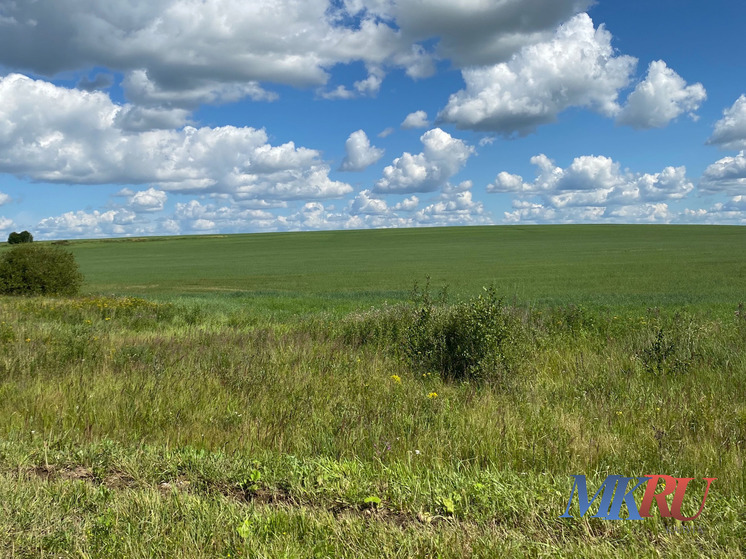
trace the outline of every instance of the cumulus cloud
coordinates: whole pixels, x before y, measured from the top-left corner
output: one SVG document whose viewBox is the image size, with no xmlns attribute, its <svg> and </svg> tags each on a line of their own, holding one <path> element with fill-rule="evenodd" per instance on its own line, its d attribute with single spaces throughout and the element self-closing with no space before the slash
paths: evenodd
<svg viewBox="0 0 746 559">
<path fill-rule="evenodd" d="M 171 226 L 182 232 L 206 232 L 210 231 L 233 232 L 243 232 L 254 229 L 259 229 L 271 226 L 275 218 L 274 214 L 265 210 L 253 209 L 244 209 L 234 205 L 224 206 L 213 204 L 203 204 L 196 200 L 191 200 L 185 203 L 177 203 L 175 213 L 170 220 Z"/>
<path fill-rule="evenodd" d="M 469 184 L 467 188 L 442 193 L 429 203 L 419 209 L 420 199 L 413 195 L 392 206 L 377 197 L 368 190 L 361 191 L 350 206 L 349 213 L 344 220 L 344 227 L 356 229 L 369 228 L 414 227 L 489 224 L 494 222 L 482 203 L 473 199 Z"/>
<path fill-rule="evenodd" d="M 0 65 L 49 76 L 69 70 L 104 67 L 124 73 L 130 82 L 147 79 L 146 93 L 128 84 L 128 95 L 157 96 L 166 102 L 185 103 L 184 95 L 222 99 L 238 94 L 250 95 L 257 83 L 279 83 L 297 86 L 325 86 L 330 67 L 359 60 L 377 71 L 346 89 L 368 95 L 377 91 L 385 67 L 401 67 L 412 77 L 425 77 L 434 71 L 434 57 L 449 57 L 458 66 L 503 61 L 523 46 L 545 40 L 557 24 L 590 6 L 591 0 L 502 0 L 498 2 L 471 0 L 455 3 L 445 0 L 343 0 L 337 3 L 326 0 L 254 0 L 214 0 L 206 3 L 189 0 L 155 0 L 148 2 L 111 2 L 107 0 L 57 0 L 53 2 L 4 2 L 1 9 Z M 436 49 L 422 46 L 438 38 Z"/>
<path fill-rule="evenodd" d="M 426 112 L 422 110 L 418 110 L 418 111 L 408 114 L 404 120 L 401 124 L 401 127 L 405 129 L 421 128 L 425 128 L 429 126 L 428 116 Z"/>
<path fill-rule="evenodd" d="M 707 144 L 716 145 L 726 149 L 741 150 L 746 149 L 746 95 L 741 95 L 730 108 L 723 110 L 723 118 L 716 123 L 712 136 L 708 139 Z"/>
<path fill-rule="evenodd" d="M 705 88 L 699 83 L 687 86 L 685 80 L 674 71 L 668 67 L 663 60 L 650 62 L 646 78 L 636 86 L 635 90 L 628 96 L 625 106 L 616 119 L 619 124 L 628 125 L 638 129 L 664 127 L 677 117 L 686 112 L 691 117 L 696 119 L 695 112 L 706 98 Z"/>
<path fill-rule="evenodd" d="M 248 198 L 284 200 L 339 197 L 352 191 L 350 185 L 329 179 L 329 166 L 321 160 L 319 151 L 297 146 L 292 142 L 277 146 L 269 145 L 266 131 L 247 127 L 226 126 L 217 128 L 187 126 L 180 130 L 157 129 L 138 131 L 129 119 L 131 105 L 118 106 L 104 93 L 68 89 L 16 74 L 0 78 L 0 171 L 40 181 L 77 184 L 152 184 L 165 191 L 210 193 L 220 192 Z"/>
<path fill-rule="evenodd" d="M 685 209 L 678 217 L 678 221 L 686 223 L 725 224 L 736 224 L 741 225 L 746 224 L 746 196 L 738 195 L 731 198 L 725 202 L 717 202 L 707 209 L 703 208 L 690 209 L 690 208 Z"/>
<path fill-rule="evenodd" d="M 534 131 L 539 125 L 555 121 L 560 112 L 572 106 L 589 107 L 607 116 L 614 116 L 621 110 L 617 101 L 619 90 L 628 85 L 637 60 L 631 56 L 616 55 L 611 45 L 611 34 L 600 25 L 596 30 L 588 14 L 579 14 L 559 27 L 551 40 L 525 47 L 507 62 L 488 66 L 468 68 L 462 71 L 467 88 L 452 95 L 448 103 L 438 117 L 461 128 L 496 132 L 505 135 L 518 134 L 525 135 Z"/>
<path fill-rule="evenodd" d="M 167 199 L 167 194 L 164 192 L 151 187 L 147 190 L 143 191 L 139 191 L 132 194 L 129 199 L 129 205 L 131 210 L 137 213 L 142 212 L 155 212 L 163 210 Z"/>
<path fill-rule="evenodd" d="M 494 183 L 488 185 L 487 192 L 512 192 L 524 195 L 542 195 L 556 207 L 571 205 L 603 205 L 608 202 L 628 201 L 649 202 L 684 198 L 693 188 L 693 184 L 687 179 L 685 167 L 667 167 L 659 173 L 633 173 L 621 170 L 620 164 L 605 156 L 579 156 L 565 169 L 555 166 L 553 160 L 541 154 L 531 158 L 531 163 L 538 167 L 537 178 L 532 182 L 525 182 L 522 177 L 504 172 L 498 174 Z"/>
<path fill-rule="evenodd" d="M 126 209 L 120 209 L 101 212 L 97 210 L 90 212 L 83 211 L 67 212 L 59 216 L 42 219 L 35 228 L 41 238 L 65 238 L 70 237 L 87 238 L 132 235 L 151 234 L 155 231 L 154 223 L 145 221 L 137 222 L 137 217 L 135 213 Z"/>
<path fill-rule="evenodd" d="M 383 149 L 377 148 L 371 145 L 369 139 L 363 130 L 359 130 L 350 134 L 345 144 L 346 156 L 343 161 L 340 169 L 343 171 L 361 171 L 380 160 L 384 153 Z"/>
<path fill-rule="evenodd" d="M 154 91 L 169 98 L 191 90 L 221 97 L 226 86 L 232 94 L 241 94 L 244 83 L 254 87 L 258 82 L 282 83 L 296 86 L 323 85 L 328 79 L 327 69 L 336 64 L 359 60 L 377 68 L 383 63 L 403 67 L 413 73 L 427 73 L 432 66 L 429 55 L 420 49 L 400 30 L 378 17 L 363 15 L 358 26 L 343 26 L 326 0 L 261 0 L 250 2 L 238 0 L 217 0 L 209 2 L 194 2 L 190 0 L 157 0 L 147 3 L 118 3 L 115 7 L 109 1 L 95 0 L 82 4 L 76 0 L 59 0 L 53 3 L 5 3 L 6 19 L 0 39 L 0 62 L 12 68 L 22 68 L 49 75 L 70 69 L 105 66 L 125 72 L 139 83 L 145 78 Z M 375 77 L 359 88 L 367 90 L 376 89 Z M 126 88 L 131 95 L 134 89 L 130 83 Z"/>
<path fill-rule="evenodd" d="M 419 205 L 419 198 L 415 195 L 410 196 L 412 197 L 407 198 L 396 204 L 393 208 L 393 210 L 398 211 L 407 211 L 407 212 L 415 210 Z"/>
<path fill-rule="evenodd" d="M 350 211 L 354 214 L 387 214 L 390 210 L 387 203 L 382 199 L 378 198 L 369 190 L 363 190 L 355 197 L 350 206 Z"/>
<path fill-rule="evenodd" d="M 708 166 L 705 170 L 699 184 L 700 188 L 707 192 L 722 192 L 735 195 L 743 194 L 746 190 L 746 151 L 741 150 L 735 157 L 725 157 Z"/>
<path fill-rule="evenodd" d="M 253 231 L 279 231 L 349 229 L 384 227 L 412 227 L 483 224 L 492 223 L 492 219 L 482 203 L 473 199 L 470 180 L 454 186 L 447 184 L 442 191 L 424 204 L 415 194 L 393 204 L 368 189 L 363 190 L 339 208 L 316 201 L 298 203 L 287 211 L 278 214 L 278 208 L 246 208 L 230 197 L 217 196 L 215 202 L 194 199 L 176 203 L 172 213 L 165 215 L 158 210 L 161 201 L 165 202 L 165 194 L 154 189 L 136 192 L 125 189 L 116 195 L 128 198 L 127 207 L 102 211 L 73 211 L 43 219 L 34 229 L 43 239 L 64 238 L 88 238 L 114 236 L 123 236 L 222 233 L 237 233 Z"/>
<path fill-rule="evenodd" d="M 610 158 L 602 156 L 581 156 L 574 159 L 570 166 L 564 169 L 557 166 L 547 157 L 542 154 L 532 158 L 531 162 L 538 168 L 537 177 L 533 182 L 526 182 L 521 176 L 503 172 L 499 173 L 494 182 L 487 187 L 488 192 L 512 193 L 518 195 L 518 199 L 514 200 L 514 211 L 505 214 L 507 221 L 591 221 L 603 219 L 622 221 L 666 221 L 672 218 L 666 202 L 683 198 L 695 188 L 686 175 L 686 167 L 668 167 L 657 173 L 634 173 L 622 170 L 619 164 Z"/>
<path fill-rule="evenodd" d="M 402 156 L 395 159 L 392 164 L 384 168 L 383 177 L 376 182 L 374 191 L 380 193 L 401 193 L 430 192 L 442 187 L 454 175 L 462 168 L 468 159 L 474 152 L 474 148 L 470 146 L 439 128 L 435 128 L 422 135 L 420 139 L 423 144 L 423 151 L 415 155 L 405 152 Z"/>
</svg>

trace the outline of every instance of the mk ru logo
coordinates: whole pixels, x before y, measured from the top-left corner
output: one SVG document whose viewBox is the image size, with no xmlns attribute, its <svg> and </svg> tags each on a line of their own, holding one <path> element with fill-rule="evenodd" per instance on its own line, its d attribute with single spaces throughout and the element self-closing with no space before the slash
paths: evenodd
<svg viewBox="0 0 746 559">
<path fill-rule="evenodd" d="M 577 489 L 580 517 L 587 513 L 594 501 L 601 495 L 598 512 L 593 517 L 619 521 L 622 503 L 627 505 L 628 520 L 640 520 L 651 516 L 650 509 L 654 499 L 657 504 L 661 517 L 671 517 L 681 521 L 688 521 L 696 519 L 702 513 L 711 483 L 718 478 L 703 478 L 706 486 L 699 510 L 694 516 L 688 517 L 683 516 L 681 509 L 687 487 L 694 478 L 678 478 L 666 475 L 654 475 L 638 478 L 638 482 L 628 490 L 628 484 L 636 478 L 619 475 L 609 475 L 592 498 L 588 498 L 586 475 L 573 475 L 574 482 L 567 508 L 561 518 L 573 518 L 569 511 Z M 634 492 L 645 483 L 646 487 L 641 504 L 639 508 L 634 498 Z M 670 509 L 666 498 L 673 493 L 673 499 Z M 659 481 L 663 481 L 664 485 L 661 491 L 656 493 Z"/>
</svg>

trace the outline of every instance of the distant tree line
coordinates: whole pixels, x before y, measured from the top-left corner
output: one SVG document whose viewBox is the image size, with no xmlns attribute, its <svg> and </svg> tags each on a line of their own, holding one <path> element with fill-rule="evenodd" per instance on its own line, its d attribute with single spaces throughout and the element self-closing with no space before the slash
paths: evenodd
<svg viewBox="0 0 746 559">
<path fill-rule="evenodd" d="M 9 235 L 8 240 L 8 244 L 16 244 L 29 243 L 33 241 L 33 235 L 28 231 L 25 230 L 20 233 L 14 231 Z"/>
</svg>

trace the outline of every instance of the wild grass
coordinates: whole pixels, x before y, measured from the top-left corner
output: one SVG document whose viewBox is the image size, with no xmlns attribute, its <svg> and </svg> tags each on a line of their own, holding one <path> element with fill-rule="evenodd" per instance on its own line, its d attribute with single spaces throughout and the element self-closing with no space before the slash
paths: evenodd
<svg viewBox="0 0 746 559">
<path fill-rule="evenodd" d="M 382 304 L 370 310 L 308 314 L 294 322 L 260 308 L 180 300 L 164 303 L 130 297 L 93 296 L 73 299 L 0 298 L 0 555 L 11 557 L 496 557 L 556 556 L 579 557 L 742 557 L 746 552 L 746 482 L 744 471 L 746 432 L 746 319 L 741 306 L 719 313 L 682 307 L 639 309 L 570 305 L 514 305 L 506 301 L 483 315 L 468 310 L 476 299 L 456 298 L 452 304 L 432 302 L 432 313 L 466 324 L 462 340 L 490 332 L 474 325 L 474 316 L 505 317 L 510 367 L 479 360 L 480 375 L 452 375 L 449 369 L 413 360 L 408 339 L 440 330 L 417 320 L 427 302 Z M 608 473 L 635 476 L 660 473 L 684 477 L 717 477 L 695 531 L 673 533 L 684 524 L 655 516 L 642 522 L 559 518 L 567 504 L 574 474 L 586 474 L 595 489 Z M 684 505 L 685 512 L 696 511 L 703 484 L 693 483 Z"/>
</svg>

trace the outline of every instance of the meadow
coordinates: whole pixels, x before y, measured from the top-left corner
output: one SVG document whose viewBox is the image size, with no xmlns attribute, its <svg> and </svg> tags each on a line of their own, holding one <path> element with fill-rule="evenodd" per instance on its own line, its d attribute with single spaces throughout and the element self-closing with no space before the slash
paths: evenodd
<svg viewBox="0 0 746 559">
<path fill-rule="evenodd" d="M 86 277 L 85 294 L 74 298 L 0 298 L 0 555 L 12 557 L 743 557 L 746 553 L 746 308 L 746 229 L 735 227 L 635 226 L 535 226 L 305 233 L 78 241 L 68 243 Z M 655 514 L 641 521 L 583 518 L 563 518 L 575 474 L 586 474 L 592 492 L 610 475 L 664 474 L 693 479 L 682 510 L 692 516 L 701 502 L 704 477 L 716 477 L 701 516 L 687 523 Z"/>
</svg>

